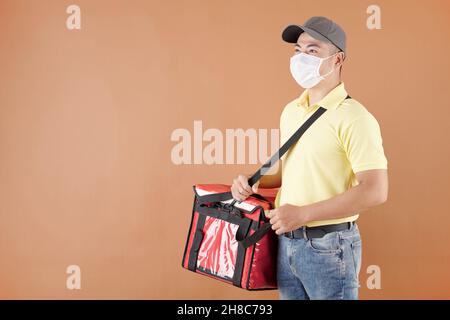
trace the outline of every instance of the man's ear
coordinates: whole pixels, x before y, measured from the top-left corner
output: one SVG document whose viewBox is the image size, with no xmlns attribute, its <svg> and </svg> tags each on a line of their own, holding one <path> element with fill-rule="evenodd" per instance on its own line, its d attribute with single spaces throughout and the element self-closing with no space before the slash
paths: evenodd
<svg viewBox="0 0 450 320">
<path fill-rule="evenodd" d="M 346 56 L 344 52 L 341 51 L 337 54 L 339 66 L 342 66 L 346 58 Z"/>
</svg>

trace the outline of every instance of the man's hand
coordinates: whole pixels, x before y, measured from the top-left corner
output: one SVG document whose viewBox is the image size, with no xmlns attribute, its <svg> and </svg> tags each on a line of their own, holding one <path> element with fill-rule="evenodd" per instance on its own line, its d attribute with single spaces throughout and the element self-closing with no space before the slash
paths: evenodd
<svg viewBox="0 0 450 320">
<path fill-rule="evenodd" d="M 270 211 L 265 215 L 270 218 L 270 222 L 272 225 L 272 229 L 276 231 L 274 232 L 278 235 L 295 230 L 305 225 L 309 222 L 309 210 L 307 210 L 307 207 L 286 204 Z"/>
<path fill-rule="evenodd" d="M 259 185 L 259 181 L 252 186 L 254 187 L 250 187 L 248 183 L 248 179 L 251 175 L 248 176 L 241 174 L 238 177 L 233 180 L 233 183 L 231 187 L 231 191 L 233 198 L 239 201 L 243 201 L 249 196 L 254 193 L 257 193 L 258 185 Z"/>
</svg>

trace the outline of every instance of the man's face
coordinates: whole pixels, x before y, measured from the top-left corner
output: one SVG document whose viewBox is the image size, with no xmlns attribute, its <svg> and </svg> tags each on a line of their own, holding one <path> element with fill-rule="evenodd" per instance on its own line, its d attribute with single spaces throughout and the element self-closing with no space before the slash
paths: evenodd
<svg viewBox="0 0 450 320">
<path fill-rule="evenodd" d="M 303 32 L 299 37 L 297 42 L 295 45 L 295 54 L 299 54 L 301 52 L 321 58 L 326 58 L 340 51 L 337 47 L 332 44 L 323 42 L 314 38 L 305 32 Z M 320 75 L 324 74 L 330 71 L 334 67 L 336 67 L 342 64 L 344 58 L 344 54 L 345 53 L 341 52 L 326 60 L 324 60 L 320 68 Z"/>
</svg>

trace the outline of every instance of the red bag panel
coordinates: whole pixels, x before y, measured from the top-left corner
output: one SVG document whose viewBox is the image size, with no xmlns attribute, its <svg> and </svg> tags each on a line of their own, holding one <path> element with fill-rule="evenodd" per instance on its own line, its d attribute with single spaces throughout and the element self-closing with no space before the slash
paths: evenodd
<svg viewBox="0 0 450 320">
<path fill-rule="evenodd" d="M 276 277 L 276 263 L 278 247 L 277 248 L 276 234 L 269 231 L 261 240 L 255 244 L 255 250 L 253 258 L 251 261 L 251 273 L 249 283 L 249 289 L 258 288 L 277 288 Z"/>
<path fill-rule="evenodd" d="M 184 268 L 188 268 L 188 266 L 189 254 L 191 250 L 195 232 L 197 228 L 197 224 L 199 212 L 194 212 L 193 214 L 192 221 L 192 225 L 189 231 L 188 241 L 186 245 L 185 254 L 184 258 L 183 265 Z"/>
<path fill-rule="evenodd" d="M 199 269 L 220 277 L 227 278 L 231 280 L 233 276 L 235 267 L 237 250 L 238 244 L 235 238 L 236 233 L 239 226 L 222 220 L 206 217 L 205 224 L 203 229 L 204 233 L 204 237 L 198 253 L 197 266 Z"/>
</svg>

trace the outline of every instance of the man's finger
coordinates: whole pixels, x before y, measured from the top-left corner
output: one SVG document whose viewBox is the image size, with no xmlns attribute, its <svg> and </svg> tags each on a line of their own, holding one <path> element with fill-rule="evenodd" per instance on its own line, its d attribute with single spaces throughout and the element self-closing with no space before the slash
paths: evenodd
<svg viewBox="0 0 450 320">
<path fill-rule="evenodd" d="M 232 195 L 234 199 L 238 201 L 242 201 L 246 199 L 240 194 L 239 193 L 236 189 L 232 189 Z"/>
<path fill-rule="evenodd" d="M 257 193 L 259 184 L 259 181 L 255 183 L 252 187 L 252 191 L 255 193 Z"/>
<path fill-rule="evenodd" d="M 240 175 L 238 179 L 239 179 L 240 184 L 243 189 L 250 193 L 252 193 L 253 192 L 250 186 L 249 186 L 247 177 L 243 176 L 245 175 Z"/>
<path fill-rule="evenodd" d="M 238 188 L 238 193 L 243 196 L 247 196 L 249 195 L 247 191 L 245 190 L 240 186 Z"/>
<path fill-rule="evenodd" d="M 279 220 L 279 218 L 275 216 L 271 218 L 269 222 L 273 225 L 274 224 L 276 224 Z"/>
<path fill-rule="evenodd" d="M 240 200 L 242 200 L 249 196 L 249 195 L 241 186 L 239 181 L 236 181 L 231 188 L 232 194 L 235 196 L 240 198 Z"/>
<path fill-rule="evenodd" d="M 281 224 L 282 223 L 278 222 L 274 224 L 273 224 L 271 228 L 276 231 L 277 230 L 280 228 L 281 228 Z"/>
<path fill-rule="evenodd" d="M 277 212 L 277 208 L 270 210 L 270 223 L 273 224 L 277 222 L 278 220 Z"/>
<path fill-rule="evenodd" d="M 284 228 L 281 227 L 276 230 L 275 231 L 275 232 L 277 235 L 281 235 L 285 233 L 286 232 Z"/>
</svg>

